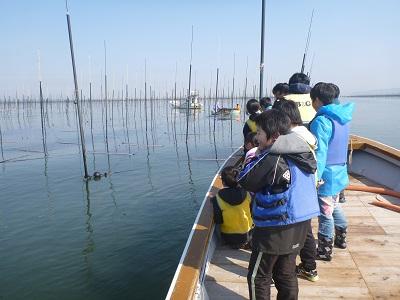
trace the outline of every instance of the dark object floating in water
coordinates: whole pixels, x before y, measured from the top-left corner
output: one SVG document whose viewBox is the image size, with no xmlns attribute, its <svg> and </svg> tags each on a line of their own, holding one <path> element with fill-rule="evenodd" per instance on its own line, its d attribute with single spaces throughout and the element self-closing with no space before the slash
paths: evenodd
<svg viewBox="0 0 400 300">
<path fill-rule="evenodd" d="M 107 175 L 107 172 L 106 172 L 103 174 L 97 171 L 95 171 L 92 176 L 92 178 L 96 181 L 100 180 L 102 176 L 103 178 L 103 176 L 106 177 L 107 177 L 108 173 Z"/>
</svg>

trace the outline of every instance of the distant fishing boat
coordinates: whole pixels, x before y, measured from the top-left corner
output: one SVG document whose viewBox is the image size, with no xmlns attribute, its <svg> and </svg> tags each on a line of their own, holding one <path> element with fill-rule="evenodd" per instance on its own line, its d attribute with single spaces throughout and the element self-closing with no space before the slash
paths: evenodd
<svg viewBox="0 0 400 300">
<path fill-rule="evenodd" d="M 318 261 L 318 270 L 321 280 L 312 283 L 299 279 L 299 299 L 319 299 L 327 297 L 331 299 L 373 299 L 394 297 L 399 296 L 400 252 L 396 250 L 400 245 L 400 216 L 396 213 L 400 212 L 400 202 L 391 197 L 365 193 L 366 191 L 395 196 L 400 199 L 400 150 L 385 145 L 359 136 L 351 136 L 349 142 L 348 169 L 351 183 L 346 192 L 347 202 L 342 206 L 348 218 L 348 249 L 335 249 L 333 262 Z M 208 196 L 210 192 L 215 195 L 222 186 L 219 171 L 213 179 L 196 218 L 168 292 L 166 299 L 248 299 L 248 289 L 246 279 L 250 250 L 234 250 L 222 245 L 218 228 L 213 222 L 213 208 Z M 226 166 L 237 166 L 241 163 L 242 151 L 239 147 L 221 166 L 220 171 Z M 271 286 L 271 295 L 276 296 L 276 289 Z M 316 233 L 317 221 L 313 220 L 314 233 Z"/>
<path fill-rule="evenodd" d="M 186 99 L 186 101 L 177 101 L 179 100 L 170 101 L 172 108 L 181 109 L 200 109 L 202 108 L 202 104 L 199 101 L 199 95 L 198 91 L 194 90 L 195 91 L 191 91 L 189 96 Z"/>
<path fill-rule="evenodd" d="M 227 117 L 236 116 L 240 114 L 241 109 L 239 104 L 237 104 L 235 108 L 224 108 L 224 107 L 212 109 L 211 114 L 212 115 L 216 115 L 220 117 Z"/>
</svg>

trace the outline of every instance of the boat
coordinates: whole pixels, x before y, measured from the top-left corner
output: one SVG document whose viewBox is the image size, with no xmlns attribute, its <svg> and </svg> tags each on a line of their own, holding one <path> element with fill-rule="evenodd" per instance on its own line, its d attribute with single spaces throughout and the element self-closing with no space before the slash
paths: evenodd
<svg viewBox="0 0 400 300">
<path fill-rule="evenodd" d="M 400 150 L 363 137 L 352 135 L 349 140 L 348 168 L 350 177 L 350 184 L 345 193 L 347 202 L 342 205 L 348 220 L 348 248 L 343 250 L 335 248 L 332 262 L 317 261 L 320 280 L 314 283 L 299 278 L 299 299 L 320 299 L 324 298 L 335 299 L 400 299 L 400 250 L 400 219 L 398 214 L 400 206 Z M 208 197 L 209 193 L 215 194 L 222 185 L 218 172 L 213 179 L 197 215 L 168 292 L 166 299 L 248 299 L 248 291 L 246 277 L 250 251 L 246 250 L 234 250 L 222 245 L 218 233 L 218 228 L 213 222 L 213 209 Z M 220 170 L 229 165 L 237 166 L 241 161 L 243 151 L 239 148 L 225 161 Z M 317 233 L 317 220 L 312 219 L 313 231 Z M 276 289 L 271 287 L 271 296 L 276 297 Z"/>
<path fill-rule="evenodd" d="M 199 101 L 199 95 L 198 91 L 191 91 L 189 96 L 183 102 L 181 101 L 176 100 L 170 101 L 172 108 L 181 109 L 200 109 L 202 108 L 202 104 Z"/>
<path fill-rule="evenodd" d="M 214 109 L 211 111 L 211 115 L 215 115 L 221 117 L 234 117 L 240 115 L 240 110 L 241 112 L 240 106 L 238 103 L 235 108 L 223 108 L 225 107 Z"/>
</svg>

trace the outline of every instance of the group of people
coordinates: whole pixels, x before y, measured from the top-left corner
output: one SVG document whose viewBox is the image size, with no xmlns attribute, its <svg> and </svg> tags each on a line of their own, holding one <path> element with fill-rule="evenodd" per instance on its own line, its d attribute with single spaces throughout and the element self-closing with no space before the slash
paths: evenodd
<svg viewBox="0 0 400 300">
<path fill-rule="evenodd" d="M 250 299 L 270 299 L 270 287 L 273 282 L 278 292 L 278 299 L 298 299 L 298 285 L 297 276 L 313 281 L 318 281 L 316 260 L 331 261 L 334 246 L 342 249 L 346 248 L 347 221 L 340 204 L 345 201 L 343 191 L 349 182 L 347 171 L 347 149 L 349 134 L 349 127 L 354 107 L 353 103 L 341 104 L 339 100 L 340 91 L 336 84 L 320 82 L 311 87 L 309 77 L 302 73 L 295 73 L 287 83 L 278 83 L 272 91 L 275 99 L 274 103 L 269 99 L 249 100 L 246 106 L 249 117 L 243 129 L 244 141 L 244 158 L 242 168 L 227 167 L 222 170 L 221 179 L 224 186 L 211 200 L 213 204 L 215 222 L 220 225 L 221 236 L 225 242 L 233 248 L 252 249 L 250 258 L 247 277 Z M 318 217 L 318 243 L 316 243 L 312 230 L 311 221 L 313 217 Z M 296 265 L 296 255 L 300 255 L 301 264 Z"/>
</svg>

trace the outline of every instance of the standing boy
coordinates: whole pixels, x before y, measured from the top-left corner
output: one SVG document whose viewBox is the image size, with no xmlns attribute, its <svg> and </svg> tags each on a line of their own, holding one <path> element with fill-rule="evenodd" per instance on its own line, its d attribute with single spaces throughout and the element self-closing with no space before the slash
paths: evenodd
<svg viewBox="0 0 400 300">
<path fill-rule="evenodd" d="M 310 130 L 316 137 L 318 141 L 318 147 L 316 150 L 317 164 L 318 168 L 317 172 L 318 176 L 322 183 L 318 189 L 318 197 L 321 213 L 319 219 L 317 258 L 329 262 L 332 258 L 333 242 L 336 247 L 344 249 L 346 248 L 347 221 L 339 202 L 339 193 L 348 185 L 349 181 L 347 171 L 347 153 L 349 133 L 349 125 L 351 120 L 354 107 L 354 103 L 340 104 L 335 102 L 336 90 L 328 83 L 320 82 L 315 85 L 310 92 L 310 96 L 312 100 L 312 105 L 316 112 L 316 116 L 310 124 Z"/>
<path fill-rule="evenodd" d="M 297 103 L 303 122 L 308 123 L 314 118 L 315 112 L 313 109 L 310 97 L 310 90 L 311 90 L 309 77 L 303 73 L 295 73 L 290 77 L 289 82 L 289 93 L 285 97 L 285 99 L 294 101 Z"/>
<path fill-rule="evenodd" d="M 278 299 L 298 299 L 298 285 L 296 273 L 296 256 L 303 245 L 310 223 L 311 218 L 319 215 L 319 210 L 315 185 L 314 173 L 316 169 L 316 162 L 307 143 L 295 133 L 290 133 L 291 121 L 282 111 L 271 109 L 259 115 L 255 120 L 257 127 L 258 155 L 256 159 L 248 164 L 241 174 L 238 182 L 247 190 L 256 193 L 252 208 L 254 227 L 253 244 L 247 278 L 249 289 L 250 299 L 270 299 L 270 285 L 273 279 L 278 292 Z"/>
<path fill-rule="evenodd" d="M 297 266 L 296 271 L 298 276 L 306 279 L 312 282 L 319 280 L 317 269 L 316 258 L 316 246 L 315 239 L 313 233 L 311 224 L 310 224 L 304 244 L 304 247 L 301 249 L 300 254 L 301 263 Z M 317 148 L 317 141 L 315 137 L 303 124 L 300 113 L 298 107 L 294 101 L 290 100 L 286 100 L 281 102 L 278 109 L 286 114 L 290 118 L 291 122 L 291 131 L 296 133 L 306 141 L 315 157 L 315 151 Z"/>
</svg>

